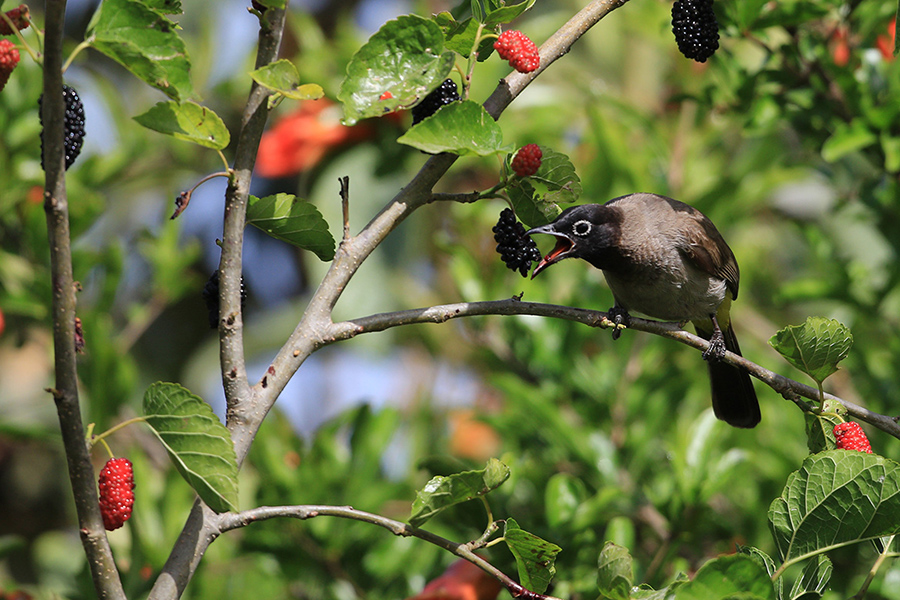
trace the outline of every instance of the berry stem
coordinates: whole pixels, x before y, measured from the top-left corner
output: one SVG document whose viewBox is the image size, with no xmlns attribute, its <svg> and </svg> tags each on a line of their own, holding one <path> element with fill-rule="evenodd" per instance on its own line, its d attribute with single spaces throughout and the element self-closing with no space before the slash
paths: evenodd
<svg viewBox="0 0 900 600">
<path fill-rule="evenodd" d="M 484 29 L 484 23 L 479 23 L 471 50 L 469 54 L 467 69 L 467 71 L 463 79 L 463 92 L 462 97 L 467 100 L 469 96 L 469 90 L 471 81 L 477 61 L 478 55 L 478 48 L 483 39 L 487 39 L 491 34 L 486 35 L 482 38 L 482 33 Z"/>
<path fill-rule="evenodd" d="M 124 421 L 110 428 L 104 432 L 96 436 L 92 437 L 89 441 L 89 446 L 93 447 L 97 442 L 101 442 L 110 452 L 111 457 L 113 456 L 111 451 L 106 443 L 105 438 L 119 430 L 129 425 L 139 422 L 144 422 L 146 421 L 145 417 L 136 417 Z"/>
<path fill-rule="evenodd" d="M 64 64 L 62 69 L 64 74 L 73 61 L 76 56 L 82 51 L 90 47 L 91 45 L 91 40 L 82 40 L 73 50 L 68 57 Z"/>
</svg>

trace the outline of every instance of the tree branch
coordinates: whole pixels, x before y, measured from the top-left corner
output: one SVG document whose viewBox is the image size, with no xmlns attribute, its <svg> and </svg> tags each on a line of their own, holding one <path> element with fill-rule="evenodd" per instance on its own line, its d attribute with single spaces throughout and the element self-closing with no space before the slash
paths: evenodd
<svg viewBox="0 0 900 600">
<path fill-rule="evenodd" d="M 237 513 L 227 513 L 220 515 L 220 529 L 223 533 L 240 527 L 244 527 L 254 522 L 281 517 L 293 518 L 304 520 L 321 516 L 330 516 L 359 521 L 379 526 L 398 536 L 405 537 L 415 537 L 447 550 L 472 563 L 500 581 L 514 598 L 526 598 L 536 600 L 559 600 L 549 596 L 535 593 L 525 589 L 482 557 L 473 552 L 468 544 L 460 544 L 419 528 L 375 514 L 355 509 L 349 506 L 311 505 L 295 505 L 293 506 L 261 507 Z"/>
<path fill-rule="evenodd" d="M 233 175 L 226 191 L 222 251 L 219 268 L 220 344 L 220 361 L 227 406 L 226 423 L 237 447 L 247 447 L 265 414 L 253 413 L 252 393 L 247 380 L 243 342 L 243 327 L 241 301 L 242 247 L 250 183 L 260 140 L 268 117 L 267 100 L 270 93 L 254 81 L 243 113 L 241 129 L 237 138 Z M 206 550 L 219 534 L 214 513 L 198 499 L 150 594 L 150 600 L 169 600 L 180 597 L 197 568 Z M 269 8 L 260 22 L 256 69 L 268 64 L 277 58 L 284 26 L 284 10 Z M 238 452 L 237 459 L 239 466 L 246 456 L 246 452 Z"/>
<path fill-rule="evenodd" d="M 526 302 L 514 298 L 503 300 L 451 304 L 372 315 L 334 324 L 328 343 L 349 339 L 360 334 L 376 332 L 400 326 L 423 323 L 442 323 L 454 318 L 491 315 L 530 315 L 556 318 L 578 322 L 594 327 L 606 328 L 613 326 L 606 312 L 547 304 Z M 727 351 L 723 361 L 745 370 L 784 397 L 798 404 L 802 409 L 809 411 L 813 406 L 798 399 L 803 397 L 818 403 L 819 397 L 818 390 L 765 368 L 739 355 Z M 680 328 L 677 323 L 648 320 L 632 317 L 630 329 L 653 334 L 677 341 L 701 351 L 706 351 L 709 342 Z M 896 418 L 876 413 L 846 400 L 826 393 L 825 398 L 840 402 L 852 417 L 866 422 L 891 435 L 900 439 L 900 427 Z"/>
</svg>

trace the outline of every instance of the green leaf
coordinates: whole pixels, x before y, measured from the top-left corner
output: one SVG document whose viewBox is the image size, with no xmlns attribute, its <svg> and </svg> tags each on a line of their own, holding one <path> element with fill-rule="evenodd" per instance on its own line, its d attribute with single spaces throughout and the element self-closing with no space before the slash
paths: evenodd
<svg viewBox="0 0 900 600">
<path fill-rule="evenodd" d="M 546 484 L 545 495 L 545 507 L 548 524 L 553 528 L 563 527 L 574 520 L 577 509 L 585 500 L 587 496 L 587 490 L 582 480 L 566 473 L 557 473 L 552 476 Z"/>
<path fill-rule="evenodd" d="M 484 19 L 484 23 L 486 27 L 490 28 L 500 24 L 508 23 L 533 6 L 536 0 L 526 0 L 518 4 L 497 8 L 488 12 Z"/>
<path fill-rule="evenodd" d="M 261 5 L 272 8 L 277 8 L 282 9 L 287 7 L 288 0 L 257 0 Z"/>
<path fill-rule="evenodd" d="M 777 566 L 772 558 L 765 552 L 755 547 L 749 546 L 743 546 L 737 545 L 737 551 L 742 554 L 750 557 L 763 567 L 770 578 L 774 575 L 777 570 Z M 783 589 L 784 581 L 783 577 L 778 577 L 774 582 L 777 599 L 783 598 Z"/>
<path fill-rule="evenodd" d="M 598 564 L 598 586 L 602 596 L 614 600 L 628 600 L 633 582 L 633 560 L 627 549 L 611 542 L 606 542 L 600 553 Z"/>
<path fill-rule="evenodd" d="M 679 587 L 675 594 L 675 600 L 719 600 L 731 598 L 776 600 L 776 595 L 772 582 L 763 567 L 751 557 L 741 554 L 734 554 L 713 559 L 702 566 L 691 581 Z"/>
<path fill-rule="evenodd" d="M 455 62 L 455 54 L 451 51 L 443 52 L 444 37 L 440 27 L 434 21 L 413 15 L 406 15 L 386 23 L 354 55 L 347 67 L 347 73 L 342 83 L 338 98 L 344 105 L 344 124 L 352 125 L 361 119 L 383 115 L 400 107 L 410 107 L 438 86 L 449 74 Z"/>
<path fill-rule="evenodd" d="M 181 2 L 180 0 L 143 0 L 143 4 L 161 14 L 182 14 L 183 12 Z"/>
<path fill-rule="evenodd" d="M 850 330 L 836 320 L 810 316 L 802 326 L 789 326 L 777 332 L 768 342 L 795 367 L 807 374 L 820 384 L 837 370 L 837 364 L 847 356 L 853 340 Z"/>
<path fill-rule="evenodd" d="M 413 503 L 409 523 L 414 526 L 419 527 L 429 519 L 446 508 L 475 498 L 486 494 L 501 485 L 510 475 L 509 467 L 495 459 L 490 459 L 484 469 L 467 471 L 447 476 L 436 476 L 429 481 L 422 490 L 418 491 L 416 499 Z"/>
<path fill-rule="evenodd" d="M 479 29 L 479 23 L 474 18 L 469 18 L 462 21 L 456 21 L 449 12 L 443 12 L 433 16 L 434 20 L 441 28 L 445 37 L 445 47 L 468 59 L 472 51 Z M 495 38 L 488 37 L 481 40 L 477 48 L 478 62 L 482 62 L 492 55 L 494 50 L 493 45 Z"/>
<path fill-rule="evenodd" d="M 533 182 L 538 182 L 544 185 L 548 191 L 543 195 L 543 201 L 551 203 L 570 203 L 576 201 L 582 193 L 582 185 L 573 165 L 567 155 L 555 151 L 545 146 L 540 146 L 542 153 L 541 165 L 536 173 L 528 178 Z M 512 160 L 513 155 L 509 155 L 508 160 Z"/>
<path fill-rule="evenodd" d="M 543 594 L 555 574 L 555 558 L 562 548 L 521 529 L 513 518 L 508 518 L 503 536 L 506 543 L 516 560 L 519 576 L 519 583 L 530 591 Z"/>
<path fill-rule="evenodd" d="M 303 249 L 313 251 L 323 262 L 333 259 L 335 252 L 335 241 L 331 234 L 327 223 L 315 206 L 290 194 L 280 193 L 262 198 L 250 195 L 247 213 L 247 224 L 252 225 L 281 240 Z"/>
<path fill-rule="evenodd" d="M 844 421 L 840 415 L 847 412 L 840 403 L 832 400 L 826 400 L 821 414 L 805 413 L 806 425 L 807 445 L 811 455 L 826 450 L 835 449 L 836 443 L 833 434 L 834 426 Z"/>
<path fill-rule="evenodd" d="M 792 587 L 789 597 L 790 600 L 813 600 L 816 598 L 821 598 L 830 580 L 833 569 L 832 562 L 827 556 L 820 554 L 815 557 L 806 564 L 800 577 L 797 579 Z"/>
<path fill-rule="evenodd" d="M 180 385 L 172 383 L 158 382 L 150 385 L 145 393 L 143 401 L 143 411 L 146 422 L 164 446 L 176 468 L 207 505 L 217 513 L 237 510 L 238 492 L 236 456 L 230 434 L 206 402 Z"/>
<path fill-rule="evenodd" d="M 511 181 L 507 188 L 507 193 L 517 217 L 529 228 L 540 226 L 550 223 L 558 217 L 562 210 L 556 203 L 545 200 L 544 196 L 539 195 L 529 180 L 516 178 Z"/>
<path fill-rule="evenodd" d="M 190 79 L 190 62 L 184 42 L 176 33 L 177 25 L 162 14 L 166 3 L 158 1 L 148 6 L 136 0 L 104 0 L 88 26 L 86 38 L 93 47 L 122 65 L 136 76 L 176 101 L 193 96 L 194 92 Z"/>
<path fill-rule="evenodd" d="M 133 117 L 139 124 L 152 130 L 209 148 L 221 150 L 228 146 L 230 142 L 230 133 L 221 118 L 210 109 L 190 101 L 180 104 L 174 101 L 158 103 L 144 114 Z"/>
<path fill-rule="evenodd" d="M 286 97 L 297 100 L 316 99 L 323 97 L 324 91 L 318 84 L 300 84 L 300 76 L 296 68 L 289 60 L 282 59 L 256 70 L 250 73 L 251 78 L 262 86 Z"/>
<path fill-rule="evenodd" d="M 466 100 L 445 105 L 433 115 L 426 118 L 411 128 L 402 136 L 397 141 L 428 153 L 450 152 L 461 156 L 468 155 L 488 156 L 504 150 L 502 129 L 481 105 L 473 101 Z"/>
<path fill-rule="evenodd" d="M 836 122 L 833 134 L 822 144 L 822 158 L 829 162 L 834 162 L 849 154 L 860 150 L 878 141 L 877 135 L 871 131 L 865 122 L 860 119 L 855 119 L 850 123 Z"/>
<path fill-rule="evenodd" d="M 770 526 L 777 547 L 783 560 L 792 562 L 830 549 L 880 537 L 900 533 L 900 464 L 877 455 L 845 450 L 832 450 L 807 457 L 799 470 L 790 475 L 781 496 L 773 501 L 769 509 Z"/>
</svg>

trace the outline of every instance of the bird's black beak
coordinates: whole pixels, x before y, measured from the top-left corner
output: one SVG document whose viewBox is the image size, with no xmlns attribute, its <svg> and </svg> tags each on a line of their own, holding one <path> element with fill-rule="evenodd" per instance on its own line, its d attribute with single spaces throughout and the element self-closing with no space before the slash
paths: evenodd
<svg viewBox="0 0 900 600">
<path fill-rule="evenodd" d="M 527 235 L 538 234 L 546 234 L 553 235 L 556 239 L 556 244 L 552 251 L 543 258 L 534 269 L 531 275 L 532 279 L 543 270 L 553 264 L 569 256 L 574 249 L 575 245 L 574 241 L 567 236 L 555 230 L 552 223 L 526 231 Z"/>
</svg>

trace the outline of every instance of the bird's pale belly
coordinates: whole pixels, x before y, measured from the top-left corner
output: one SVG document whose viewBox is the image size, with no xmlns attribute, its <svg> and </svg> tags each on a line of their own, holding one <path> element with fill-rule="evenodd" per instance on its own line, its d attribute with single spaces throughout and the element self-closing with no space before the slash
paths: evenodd
<svg viewBox="0 0 900 600">
<path fill-rule="evenodd" d="M 655 272 L 653 277 L 622 277 L 607 271 L 603 271 L 618 306 L 630 312 L 640 313 L 653 318 L 668 321 L 682 321 L 704 319 L 715 313 L 726 296 L 726 283 L 723 279 L 707 276 L 686 278 L 681 274 Z"/>
</svg>

